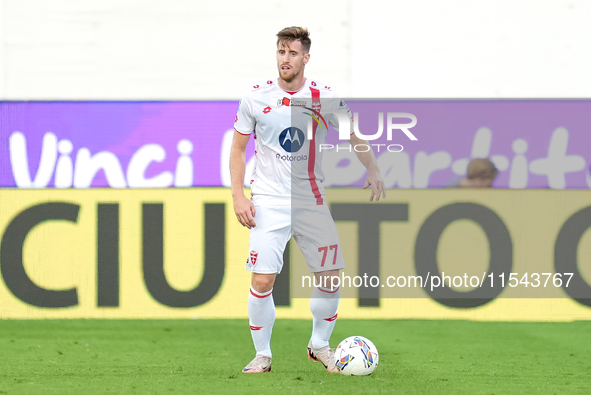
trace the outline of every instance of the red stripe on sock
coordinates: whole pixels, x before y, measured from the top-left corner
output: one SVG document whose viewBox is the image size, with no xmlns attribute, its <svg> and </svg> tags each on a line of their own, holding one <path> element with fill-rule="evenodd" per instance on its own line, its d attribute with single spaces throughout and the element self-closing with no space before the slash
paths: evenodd
<svg viewBox="0 0 591 395">
<path fill-rule="evenodd" d="M 339 287 L 337 288 L 333 291 L 326 290 L 319 287 L 318 288 L 319 290 L 326 293 L 335 293 L 341 288 Z"/>
<path fill-rule="evenodd" d="M 253 330 L 260 330 L 264 327 L 262 326 L 252 326 L 251 324 L 250 329 Z"/>
<path fill-rule="evenodd" d="M 332 317 L 324 319 L 326 321 L 327 321 L 331 322 L 336 320 L 338 316 L 338 313 L 336 314 Z"/>
<path fill-rule="evenodd" d="M 259 295 L 253 292 L 252 288 L 250 291 L 250 292 L 252 295 L 258 298 L 265 298 L 271 295 L 273 293 L 271 292 L 267 293 L 269 294 L 263 295 Z"/>
</svg>

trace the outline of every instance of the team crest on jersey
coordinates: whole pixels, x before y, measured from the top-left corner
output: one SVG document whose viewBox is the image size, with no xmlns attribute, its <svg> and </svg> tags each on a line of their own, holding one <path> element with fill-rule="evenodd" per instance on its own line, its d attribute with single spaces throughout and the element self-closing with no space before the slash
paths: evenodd
<svg viewBox="0 0 591 395">
<path fill-rule="evenodd" d="M 303 145 L 305 140 L 305 136 L 303 131 L 296 127 L 288 127 L 281 132 L 279 136 L 279 142 L 282 148 L 287 152 L 293 153 L 299 151 Z"/>
<path fill-rule="evenodd" d="M 321 129 L 323 129 L 323 123 L 325 128 L 326 126 L 326 130 L 328 130 L 328 126 L 326 121 L 325 119 L 318 110 L 314 109 L 315 108 L 303 107 L 306 109 L 312 112 L 313 113 L 308 113 L 304 112 L 303 114 L 307 115 L 314 119 Z M 323 122 L 321 124 L 320 120 L 321 121 Z"/>
<path fill-rule="evenodd" d="M 258 254 L 258 252 L 251 250 L 250 253 L 250 261 L 254 267 L 255 263 L 256 265 Z"/>
</svg>

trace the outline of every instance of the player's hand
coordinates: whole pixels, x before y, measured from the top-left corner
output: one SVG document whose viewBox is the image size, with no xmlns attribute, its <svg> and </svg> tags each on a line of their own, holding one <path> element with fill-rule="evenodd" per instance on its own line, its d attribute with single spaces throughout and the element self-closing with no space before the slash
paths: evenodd
<svg viewBox="0 0 591 395">
<path fill-rule="evenodd" d="M 250 229 L 256 226 L 256 223 L 254 219 L 256 212 L 254 204 L 248 199 L 244 195 L 235 199 L 234 200 L 234 207 L 235 213 L 239 222 L 244 226 Z"/>
<path fill-rule="evenodd" d="M 378 202 L 383 195 L 384 199 L 386 196 L 386 190 L 384 182 L 378 169 L 374 170 L 370 170 L 363 189 L 367 189 L 370 185 L 372 188 L 369 201 L 373 203 L 374 197 Z"/>
</svg>

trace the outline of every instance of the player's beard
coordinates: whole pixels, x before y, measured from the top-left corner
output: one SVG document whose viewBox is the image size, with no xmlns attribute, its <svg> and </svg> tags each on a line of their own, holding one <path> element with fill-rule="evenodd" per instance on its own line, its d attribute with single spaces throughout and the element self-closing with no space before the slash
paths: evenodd
<svg viewBox="0 0 591 395">
<path fill-rule="evenodd" d="M 296 73 L 293 69 L 292 67 L 291 71 L 290 69 L 291 73 L 287 75 L 289 76 L 284 77 L 282 71 L 280 67 L 279 74 L 281 79 L 287 83 L 291 83 L 292 82 L 297 78 L 300 73 L 299 69 Z"/>
</svg>

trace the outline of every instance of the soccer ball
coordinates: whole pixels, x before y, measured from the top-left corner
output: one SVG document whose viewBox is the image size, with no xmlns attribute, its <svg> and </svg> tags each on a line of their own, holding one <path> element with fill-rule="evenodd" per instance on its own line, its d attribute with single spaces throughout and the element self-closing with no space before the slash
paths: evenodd
<svg viewBox="0 0 591 395">
<path fill-rule="evenodd" d="M 336 360 L 336 365 L 342 375 L 348 375 L 359 376 L 366 375 L 370 375 L 376 368 L 378 364 L 379 355 L 375 346 L 370 340 L 361 336 L 352 336 L 343 340 L 338 346 L 335 352 Z"/>
</svg>

